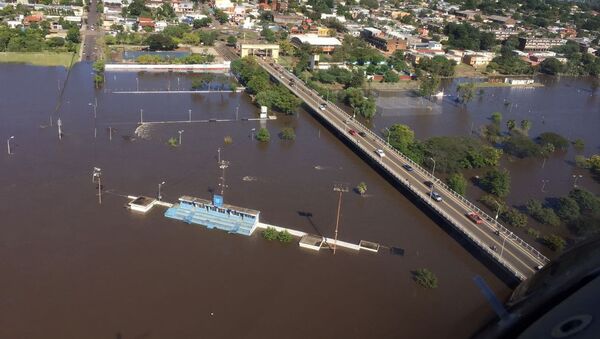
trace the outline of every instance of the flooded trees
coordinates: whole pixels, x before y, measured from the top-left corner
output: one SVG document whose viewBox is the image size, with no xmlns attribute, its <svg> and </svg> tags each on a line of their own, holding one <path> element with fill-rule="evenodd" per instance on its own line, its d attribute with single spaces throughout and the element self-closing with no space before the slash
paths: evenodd
<svg viewBox="0 0 600 339">
<path fill-rule="evenodd" d="M 269 142 L 270 140 L 270 134 L 267 128 L 261 128 L 256 135 L 256 139 L 261 142 Z"/>
<path fill-rule="evenodd" d="M 438 286 L 438 280 L 435 274 L 429 270 L 425 268 L 417 269 L 414 273 L 414 279 L 417 283 L 423 287 L 431 289 L 439 287 Z"/>
</svg>

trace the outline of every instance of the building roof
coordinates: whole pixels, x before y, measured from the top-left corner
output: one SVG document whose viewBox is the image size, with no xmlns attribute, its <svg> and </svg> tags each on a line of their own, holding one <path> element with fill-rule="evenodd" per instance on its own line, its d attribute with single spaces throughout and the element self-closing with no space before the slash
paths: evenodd
<svg viewBox="0 0 600 339">
<path fill-rule="evenodd" d="M 297 35 L 291 35 L 291 39 L 296 39 L 302 43 L 306 43 L 312 46 L 341 46 L 342 44 L 337 38 L 333 37 L 320 37 L 315 34 L 299 34 Z"/>
</svg>

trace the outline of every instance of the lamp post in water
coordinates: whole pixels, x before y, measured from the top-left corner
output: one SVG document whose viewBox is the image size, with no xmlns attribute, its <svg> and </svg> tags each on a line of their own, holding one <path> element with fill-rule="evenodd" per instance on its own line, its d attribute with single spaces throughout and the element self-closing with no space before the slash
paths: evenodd
<svg viewBox="0 0 600 339">
<path fill-rule="evenodd" d="M 96 167 L 94 167 L 93 170 L 93 177 L 92 175 L 93 182 L 97 182 L 98 186 L 98 194 L 99 204 L 103 203 L 102 202 L 102 190 L 101 177 L 102 173 L 100 168 Z"/>
<path fill-rule="evenodd" d="M 577 180 L 582 178 L 583 176 L 579 174 L 580 175 L 572 175 L 573 179 L 574 177 L 573 187 L 576 188 L 577 188 Z"/>
<path fill-rule="evenodd" d="M 11 137 L 7 139 L 7 143 L 8 153 L 10 155 L 12 154 L 11 149 L 10 141 L 15 138 L 13 137 L 15 136 L 11 136 Z"/>
<path fill-rule="evenodd" d="M 178 131 L 179 135 L 179 145 L 181 145 L 182 141 L 182 134 L 184 131 L 185 130 L 180 130 Z"/>
<path fill-rule="evenodd" d="M 166 184 L 165 183 L 165 181 L 164 181 L 158 184 L 158 199 L 159 201 L 162 200 L 161 189 L 162 185 Z"/>
<path fill-rule="evenodd" d="M 348 192 L 348 185 L 339 183 L 340 184 L 334 184 L 333 192 L 334 191 L 339 193 L 337 212 L 336 218 L 335 233 L 334 238 L 333 253 L 335 256 L 336 250 L 337 242 L 339 226 L 339 222 L 341 206 L 342 198 L 342 193 Z"/>
</svg>

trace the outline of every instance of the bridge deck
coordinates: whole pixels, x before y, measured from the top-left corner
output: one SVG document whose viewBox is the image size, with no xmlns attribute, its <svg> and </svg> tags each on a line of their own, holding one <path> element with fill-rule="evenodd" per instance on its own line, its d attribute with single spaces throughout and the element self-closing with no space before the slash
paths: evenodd
<svg viewBox="0 0 600 339">
<path fill-rule="evenodd" d="M 259 60 L 259 64 L 276 79 L 301 99 L 319 116 L 355 147 L 379 166 L 398 182 L 414 194 L 416 198 L 427 205 L 440 216 L 520 280 L 524 280 L 535 272 L 535 268 L 539 265 L 545 265 L 549 260 L 533 247 L 500 224 L 465 198 L 452 190 L 440 180 L 432 176 L 430 172 L 391 147 L 385 140 L 352 118 L 336 105 L 320 97 L 318 93 L 309 88 L 299 79 L 282 67 L 264 60 Z M 423 182 L 430 181 L 435 182 L 435 190 L 443 197 L 443 201 L 438 202 L 430 198 L 429 193 L 430 189 Z M 478 213 L 484 221 L 480 224 L 476 224 L 469 219 L 466 214 L 473 211 Z M 365 133 L 366 137 L 353 136 L 348 133 L 349 129 Z M 375 153 L 376 149 L 384 150 L 385 156 L 381 157 Z M 414 170 L 410 172 L 401 167 L 408 163 Z M 323 110 L 319 106 L 326 102 L 327 106 Z M 295 80 L 293 86 L 289 86 L 291 79 Z"/>
</svg>

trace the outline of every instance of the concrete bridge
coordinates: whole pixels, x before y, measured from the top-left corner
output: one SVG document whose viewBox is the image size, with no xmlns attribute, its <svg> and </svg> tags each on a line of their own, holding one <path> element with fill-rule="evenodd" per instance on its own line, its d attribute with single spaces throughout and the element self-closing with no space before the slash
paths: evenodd
<svg viewBox="0 0 600 339">
<path fill-rule="evenodd" d="M 305 85 L 301 80 L 280 66 L 269 61 L 258 59 L 259 64 L 275 79 L 281 83 L 306 103 L 322 121 L 339 134 L 349 144 L 414 196 L 413 200 L 422 203 L 485 253 L 518 279 L 525 280 L 535 272 L 537 267 L 548 263 L 549 259 L 483 211 L 464 197 L 452 190 L 440 180 L 431 175 L 433 174 L 391 147 L 388 143 L 375 133 L 355 120 L 336 105 L 321 98 L 319 94 Z M 428 181 L 433 182 L 435 189 L 442 197 L 443 201 L 436 201 L 430 197 L 430 188 L 424 183 Z M 475 212 L 482 218 L 479 224 L 466 217 L 471 212 Z M 378 155 L 377 150 L 382 150 L 385 156 Z M 405 170 L 405 165 L 412 167 L 412 171 Z M 350 134 L 350 129 L 357 133 Z"/>
</svg>

